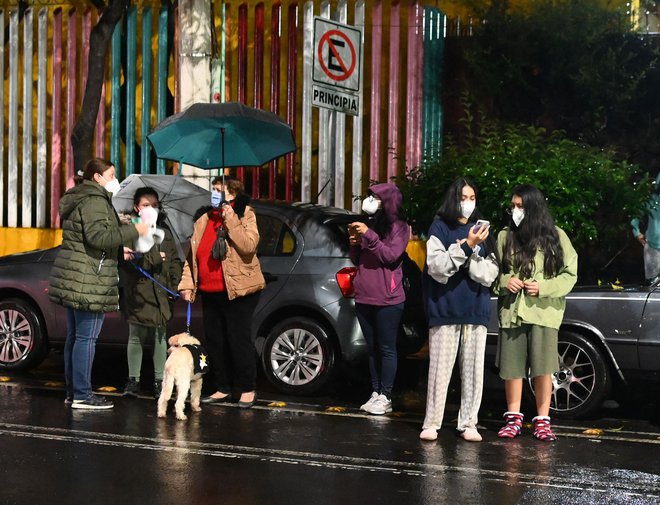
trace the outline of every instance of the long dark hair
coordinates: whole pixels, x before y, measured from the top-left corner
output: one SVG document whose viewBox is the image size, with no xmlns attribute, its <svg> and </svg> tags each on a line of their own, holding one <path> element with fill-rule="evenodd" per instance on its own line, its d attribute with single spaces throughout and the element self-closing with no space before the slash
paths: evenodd
<svg viewBox="0 0 660 505">
<path fill-rule="evenodd" d="M 510 220 L 502 260 L 504 271 L 518 270 L 523 278 L 530 278 L 535 265 L 534 260 L 537 250 L 541 251 L 544 256 L 543 270 L 546 277 L 555 277 L 564 266 L 564 257 L 563 250 L 559 242 L 559 236 L 553 219 L 547 206 L 543 193 L 534 186 L 527 184 L 522 184 L 513 189 L 512 196 L 519 196 L 522 200 L 525 215 L 519 227 L 514 224 L 512 217 Z"/>
<path fill-rule="evenodd" d="M 464 217 L 461 212 L 462 190 L 467 186 L 472 188 L 475 194 L 476 203 L 478 204 L 479 196 L 479 191 L 477 185 L 470 179 L 461 177 L 452 182 L 450 186 L 446 190 L 443 201 L 436 214 L 438 218 L 442 219 L 450 228 L 456 228 L 463 225 L 459 220 Z M 486 254 L 492 253 L 496 254 L 496 248 L 495 241 L 491 233 L 482 245 L 485 249 Z M 477 205 L 467 222 L 473 222 L 482 217 Z"/>
<path fill-rule="evenodd" d="M 474 190 L 476 201 L 478 201 L 478 189 L 475 183 L 466 178 L 457 178 L 446 190 L 443 201 L 436 214 L 451 227 L 455 227 L 459 225 L 459 219 L 463 217 L 461 211 L 462 191 L 465 186 L 469 186 Z M 478 212 L 475 206 L 475 210 L 468 220 L 475 218 Z"/>
</svg>

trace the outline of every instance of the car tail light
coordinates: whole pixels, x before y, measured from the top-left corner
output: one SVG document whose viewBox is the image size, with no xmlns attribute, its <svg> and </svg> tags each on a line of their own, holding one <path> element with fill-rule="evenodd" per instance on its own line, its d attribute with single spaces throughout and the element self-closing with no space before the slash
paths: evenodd
<svg viewBox="0 0 660 505">
<path fill-rule="evenodd" d="M 336 273 L 336 279 L 339 287 L 344 297 L 353 297 L 355 293 L 354 292 L 353 281 L 357 273 L 358 268 L 354 267 L 345 267 Z"/>
</svg>

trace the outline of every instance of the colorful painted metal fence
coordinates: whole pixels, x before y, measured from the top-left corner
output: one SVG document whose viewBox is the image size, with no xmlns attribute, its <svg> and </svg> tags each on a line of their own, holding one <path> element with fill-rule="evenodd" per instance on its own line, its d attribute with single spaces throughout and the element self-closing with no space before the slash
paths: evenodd
<svg viewBox="0 0 660 505">
<path fill-rule="evenodd" d="M 443 41 L 447 26 L 441 11 L 414 3 L 371 1 L 341 2 L 332 10 L 329 3 L 212 3 L 214 18 L 214 89 L 209 91 L 209 100 L 236 100 L 277 112 L 293 126 L 300 150 L 264 168 L 237 170 L 254 197 L 313 200 L 324 181 L 319 175 L 319 153 L 327 141 L 327 129 L 320 123 L 323 113 L 314 108 L 307 118 L 303 116 L 304 39 L 310 16 L 319 15 L 364 27 L 363 66 L 364 103 L 362 117 L 341 122 L 338 154 L 343 164 L 335 177 L 333 204 L 357 207 L 357 199 L 371 180 L 384 181 L 422 163 L 425 156 L 439 157 L 442 132 L 441 86 Z M 0 24 L 10 36 L 0 40 L 0 71 L 6 78 L 0 91 L 0 199 L 0 227 L 58 227 L 57 205 L 62 192 L 73 184 L 73 156 L 69 139 L 80 107 L 86 78 L 90 31 L 99 16 L 95 11 L 61 7 L 28 8 L 20 17 L 16 9 L 0 10 Z M 167 54 L 174 41 L 168 39 L 168 11 L 156 4 L 131 7 L 123 23 L 115 30 L 106 73 L 106 84 L 96 127 L 95 154 L 113 160 L 122 174 L 171 172 L 171 165 L 154 159 L 145 142 L 146 135 L 167 113 L 168 98 L 176 92 L 176 55 Z"/>
</svg>

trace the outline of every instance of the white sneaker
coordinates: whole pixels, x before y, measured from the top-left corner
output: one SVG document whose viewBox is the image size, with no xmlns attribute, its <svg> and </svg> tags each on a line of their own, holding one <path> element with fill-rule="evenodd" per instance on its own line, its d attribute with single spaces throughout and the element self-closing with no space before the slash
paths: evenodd
<svg viewBox="0 0 660 505">
<path fill-rule="evenodd" d="M 392 402 L 385 395 L 381 394 L 375 398 L 371 404 L 367 406 L 364 410 L 369 413 L 375 415 L 383 415 L 392 412 Z"/>
<path fill-rule="evenodd" d="M 368 409 L 374 401 L 379 395 L 379 393 L 375 392 L 372 392 L 371 397 L 362 406 L 361 404 L 360 410 L 368 412 L 367 408 Z"/>
</svg>

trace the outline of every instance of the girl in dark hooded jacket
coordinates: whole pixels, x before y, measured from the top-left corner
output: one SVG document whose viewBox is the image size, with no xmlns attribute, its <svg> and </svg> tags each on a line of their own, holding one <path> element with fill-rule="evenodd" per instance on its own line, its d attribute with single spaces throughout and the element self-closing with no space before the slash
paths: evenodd
<svg viewBox="0 0 660 505">
<path fill-rule="evenodd" d="M 397 367 L 396 341 L 405 299 L 402 264 L 403 258 L 410 236 L 409 226 L 400 218 L 402 194 L 394 184 L 386 183 L 370 186 L 368 196 L 363 202 L 362 209 L 374 218 L 369 226 L 361 221 L 349 224 L 351 261 L 359 267 L 354 283 L 357 317 L 367 344 L 373 392 L 369 400 L 360 409 L 377 416 L 392 412 L 391 395 Z"/>
</svg>

